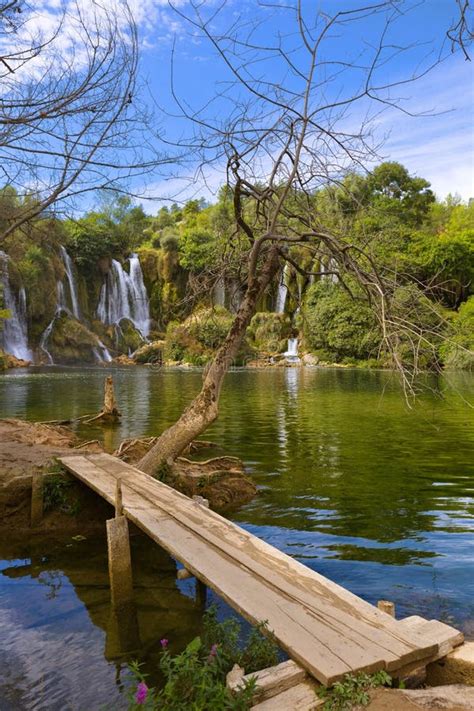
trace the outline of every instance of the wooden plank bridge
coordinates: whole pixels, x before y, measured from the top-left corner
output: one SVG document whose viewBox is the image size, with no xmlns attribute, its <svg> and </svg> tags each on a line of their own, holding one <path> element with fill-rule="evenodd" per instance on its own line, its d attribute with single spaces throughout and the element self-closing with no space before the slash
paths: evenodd
<svg viewBox="0 0 474 711">
<path fill-rule="evenodd" d="M 399 621 L 200 504 L 115 457 L 105 454 L 87 454 L 61 457 L 61 461 L 67 470 L 112 504 L 116 503 L 117 480 L 121 481 L 123 515 L 141 529 L 203 583 L 212 589 L 252 624 L 266 620 L 278 643 L 302 670 L 323 684 L 332 684 L 348 673 L 385 669 L 394 677 L 409 669 L 423 666 L 445 654 L 463 641 L 462 634 L 440 622 L 411 618 Z"/>
</svg>

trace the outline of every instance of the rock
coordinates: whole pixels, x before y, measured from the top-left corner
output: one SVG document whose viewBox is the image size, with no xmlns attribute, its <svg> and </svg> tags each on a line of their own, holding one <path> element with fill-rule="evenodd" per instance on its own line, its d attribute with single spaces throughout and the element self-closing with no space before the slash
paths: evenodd
<svg viewBox="0 0 474 711">
<path fill-rule="evenodd" d="M 305 366 L 317 366 L 319 362 L 319 358 L 311 353 L 307 353 L 302 356 L 302 361 Z"/>
<path fill-rule="evenodd" d="M 468 709 L 472 711 L 474 708 L 474 687 L 459 684 L 412 690 L 404 690 L 402 693 L 404 697 L 414 702 L 423 709 Z"/>
<path fill-rule="evenodd" d="M 427 683 L 432 685 L 445 684 L 467 684 L 474 687 L 474 642 L 466 642 L 446 656 L 432 663 L 427 666 Z"/>
<path fill-rule="evenodd" d="M 163 352 L 165 344 L 164 340 L 157 340 L 140 347 L 133 355 L 133 359 L 136 363 L 156 365 L 158 366 L 163 363 Z"/>
<path fill-rule="evenodd" d="M 231 670 L 226 677 L 226 686 L 232 690 L 237 688 L 242 679 L 245 674 L 245 670 L 237 664 L 234 664 Z"/>
<path fill-rule="evenodd" d="M 450 711 L 465 711 L 474 709 L 474 690 L 470 687 L 458 685 L 412 690 L 386 689 L 377 689 L 371 692 L 369 704 L 366 708 L 370 711 L 419 711 L 423 710 L 436 711 L 443 709 Z"/>
<path fill-rule="evenodd" d="M 132 366 L 136 365 L 135 361 L 130 357 L 126 355 L 121 355 L 114 358 L 113 359 L 113 363 L 120 365 L 128 366 Z"/>
<path fill-rule="evenodd" d="M 9 354 L 5 354 L 5 363 L 7 369 L 14 368 L 20 368 L 27 367 L 31 365 L 31 361 L 18 358 L 13 355 Z"/>
</svg>

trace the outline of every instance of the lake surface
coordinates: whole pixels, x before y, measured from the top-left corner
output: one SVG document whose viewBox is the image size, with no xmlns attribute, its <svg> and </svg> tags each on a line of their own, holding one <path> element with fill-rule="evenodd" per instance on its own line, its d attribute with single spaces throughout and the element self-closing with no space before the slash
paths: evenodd
<svg viewBox="0 0 474 711">
<path fill-rule="evenodd" d="M 416 614 L 449 622 L 474 638 L 474 376 L 457 372 L 428 382 L 432 391 L 422 396 L 412 410 L 408 409 L 394 375 L 385 372 L 336 369 L 292 368 L 230 372 L 223 392 L 220 418 L 205 435 L 227 453 L 241 457 L 259 487 L 259 495 L 249 504 L 229 516 L 270 543 L 373 603 L 382 598 L 395 601 L 398 616 Z M 0 541 L 0 709 L 98 709 L 108 704 L 115 709 L 126 707 L 122 693 L 127 655 L 119 655 L 110 612 L 105 538 L 79 540 L 58 537 L 31 541 Z M 176 582 L 174 561 L 140 535 L 132 540 L 139 638 L 128 658 L 141 658 L 155 683 L 160 638 L 167 637 L 176 652 L 200 630 L 201 611 L 193 598 L 193 581 Z M 144 367 L 113 369 L 116 393 L 123 416 L 121 424 L 115 428 L 89 427 L 78 430 L 85 437 L 102 439 L 111 452 L 123 437 L 157 434 L 175 419 L 200 387 L 200 371 L 158 370 Z M 35 420 L 62 419 L 100 410 L 104 376 L 109 369 L 37 368 L 0 375 L 0 414 Z M 220 603 L 220 615 L 232 614 L 225 604 Z"/>
</svg>

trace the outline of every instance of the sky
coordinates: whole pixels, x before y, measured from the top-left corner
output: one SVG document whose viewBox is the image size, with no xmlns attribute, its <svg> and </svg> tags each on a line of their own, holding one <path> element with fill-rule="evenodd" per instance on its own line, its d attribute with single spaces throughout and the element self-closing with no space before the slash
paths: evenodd
<svg viewBox="0 0 474 711">
<path fill-rule="evenodd" d="M 453 52 L 445 34 L 456 20 L 457 0 L 393 0 L 383 12 L 346 13 L 383 0 L 300 0 L 306 33 L 316 38 L 334 14 L 342 13 L 320 43 L 308 104 L 323 132 L 312 137 L 313 163 L 322 185 L 328 176 L 338 178 L 347 169 L 366 170 L 385 159 L 402 162 L 411 173 L 428 179 L 439 198 L 458 193 L 465 201 L 474 196 L 474 142 L 473 127 L 474 85 L 473 62 L 466 61 L 461 51 Z M 212 202 L 225 179 L 225 158 L 215 144 L 213 136 L 182 115 L 197 113 L 203 125 L 223 130 L 245 105 L 245 119 L 239 123 L 235 140 L 239 145 L 279 119 L 273 102 L 282 100 L 301 111 L 309 62 L 294 11 L 296 0 L 127 0 L 137 24 L 140 48 L 139 89 L 133 105 L 149 117 L 150 133 L 143 135 L 148 145 L 165 156 L 177 157 L 148 175 L 134 178 L 129 187 L 149 212 L 154 212 L 165 200 L 181 202 L 199 196 Z M 64 5 L 74 14 L 79 7 L 83 14 L 100 12 L 101 4 L 93 0 L 45 0 L 34 7 L 33 24 L 46 30 L 53 27 Z M 281 147 L 278 135 L 250 154 L 248 171 L 265 180 Z M 358 95 L 374 57 L 377 63 L 371 75 L 372 94 L 378 101 L 363 96 L 351 104 L 347 99 Z M 221 53 L 196 25 L 195 2 L 213 37 L 220 38 Z M 262 97 L 254 104 L 245 83 L 236 84 L 228 63 L 238 68 L 243 81 L 259 88 Z M 378 147 L 370 160 L 361 149 L 360 141 L 349 138 L 361 131 L 370 131 L 368 145 Z M 72 52 L 71 32 L 66 25 L 56 41 L 64 57 Z M 356 160 L 349 161 L 339 142 L 324 133 L 330 125 Z M 120 24 L 122 0 L 108 0 L 107 10 L 115 12 Z M 200 131 L 201 149 L 195 152 L 196 131 Z M 80 55 L 73 55 L 76 66 L 82 61 Z"/>
<path fill-rule="evenodd" d="M 474 196 L 474 159 L 473 111 L 474 85 L 473 62 L 466 61 L 460 52 L 452 54 L 445 35 L 456 14 L 455 0 L 429 0 L 425 2 L 402 3 L 405 14 L 396 20 L 387 41 L 392 49 L 386 52 L 386 62 L 381 67 L 380 76 L 389 81 L 403 79 L 424 71 L 440 53 L 444 61 L 414 83 L 400 86 L 390 96 L 402 99 L 402 106 L 415 117 L 389 107 L 373 121 L 374 134 L 382 143 L 378 152 L 381 159 L 401 161 L 413 173 L 428 179 L 437 195 L 442 199 L 449 193 L 457 193 L 466 200 Z M 171 52 L 173 56 L 175 89 L 187 106 L 195 108 L 205 103 L 230 78 L 228 69 L 208 41 L 204 38 L 163 0 L 143 0 L 135 5 L 142 46 L 141 74 L 154 98 L 165 111 L 160 113 L 160 132 L 170 138 L 188 135 L 180 120 L 166 115 L 167 111 L 177 113 L 170 94 Z M 296 48 L 294 15 L 280 5 L 294 5 L 293 0 L 280 0 L 263 8 L 257 0 L 228 0 L 212 25 L 213 32 L 222 32 L 237 21 L 248 30 L 252 22 L 261 21 L 251 38 L 265 45 L 274 45 L 279 36 L 287 47 Z M 380 18 L 364 17 L 350 30 L 338 29 L 330 39 L 324 56 L 353 62 L 375 47 L 382 27 Z M 178 180 L 174 174 L 151 181 L 146 187 L 147 195 L 175 196 L 183 199 L 197 195 L 212 198 L 224 178 L 221 164 L 213 163 L 206 174 L 206 187 L 199 175 L 194 183 L 192 170 L 186 172 L 186 180 Z M 351 0 L 303 0 L 303 9 L 309 25 L 319 12 L 329 14 L 361 5 Z M 281 71 L 278 60 L 270 58 L 257 69 L 260 74 L 297 90 L 296 81 Z M 332 96 L 353 91 L 360 78 L 350 67 L 328 92 Z M 342 119 L 347 130 L 356 130 L 367 108 L 362 104 Z M 212 119 L 229 111 L 229 104 L 216 101 L 205 115 Z M 216 9 L 215 0 L 204 0 L 202 12 L 205 16 Z M 177 1 L 179 12 L 190 13 L 186 0 Z M 295 50 L 295 58 L 305 59 Z"/>
</svg>

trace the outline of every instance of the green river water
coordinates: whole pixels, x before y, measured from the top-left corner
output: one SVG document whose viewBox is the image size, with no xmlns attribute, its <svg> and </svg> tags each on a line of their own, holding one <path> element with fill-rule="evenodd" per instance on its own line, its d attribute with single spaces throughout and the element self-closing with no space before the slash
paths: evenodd
<svg viewBox="0 0 474 711">
<path fill-rule="evenodd" d="M 219 444 L 220 450 L 241 457 L 260 491 L 254 500 L 229 516 L 248 530 L 371 602 L 383 598 L 395 601 L 398 616 L 417 614 L 446 621 L 474 636 L 474 375 L 454 373 L 428 381 L 431 391 L 421 397 L 412 410 L 408 409 L 393 374 L 341 369 L 289 368 L 265 370 L 243 370 L 229 373 L 222 396 L 220 418 L 204 436 Z M 110 614 L 105 537 L 77 541 L 65 535 L 28 541 L 0 540 L 0 710 L 124 708 L 122 688 L 127 660 L 117 654 Z M 139 639 L 132 657 L 141 659 L 155 682 L 160 639 L 166 636 L 175 652 L 198 633 L 202 613 L 193 600 L 193 581 L 176 581 L 176 563 L 142 536 L 133 536 L 132 545 Z M 116 393 L 124 417 L 117 428 L 88 427 L 78 433 L 88 438 L 101 438 L 110 451 L 125 437 L 158 433 L 177 417 L 201 384 L 199 371 L 163 370 L 139 367 L 113 369 Z M 105 368 L 33 368 L 0 375 L 0 416 L 41 420 L 73 417 L 100 409 Z M 221 616 L 233 613 L 218 600 Z"/>
</svg>

